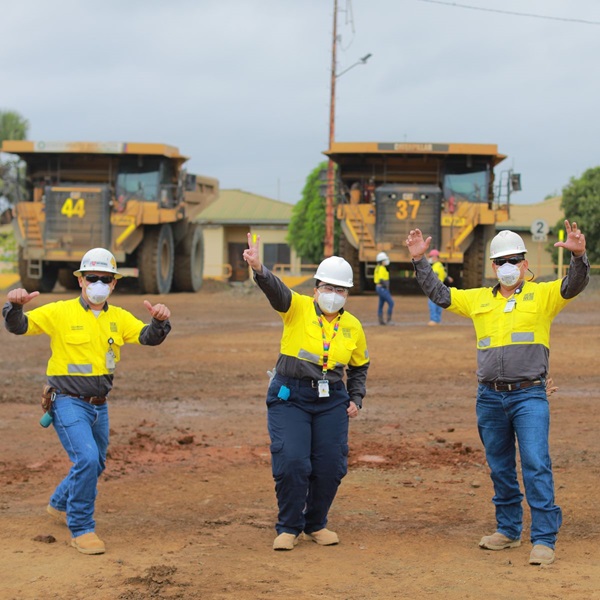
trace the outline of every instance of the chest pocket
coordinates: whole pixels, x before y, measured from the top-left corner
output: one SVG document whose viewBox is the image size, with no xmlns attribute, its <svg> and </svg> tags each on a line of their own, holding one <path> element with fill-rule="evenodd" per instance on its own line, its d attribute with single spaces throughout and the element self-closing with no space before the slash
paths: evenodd
<svg viewBox="0 0 600 600">
<path fill-rule="evenodd" d="M 91 354 L 91 338 L 89 334 L 84 332 L 71 332 L 64 336 L 67 369 L 69 374 L 80 373 L 86 374 L 91 373 L 92 369 L 91 363 L 92 359 Z"/>
<path fill-rule="evenodd" d="M 472 311 L 471 316 L 476 331 L 477 341 L 477 348 L 484 349 L 490 347 L 494 339 L 498 337 L 499 333 L 498 329 L 499 327 L 498 320 L 494 315 L 494 308 L 492 305 L 476 306 Z"/>
<path fill-rule="evenodd" d="M 77 347 L 90 342 L 91 338 L 88 333 L 80 332 L 75 333 L 69 333 L 65 335 L 64 340 L 65 338 L 65 343 L 71 346 Z"/>
<path fill-rule="evenodd" d="M 515 343 L 522 342 L 535 342 L 535 331 L 537 327 L 539 316 L 539 308 L 537 303 L 532 301 L 522 302 L 518 302 L 515 310 L 513 330 L 511 342 Z"/>
</svg>

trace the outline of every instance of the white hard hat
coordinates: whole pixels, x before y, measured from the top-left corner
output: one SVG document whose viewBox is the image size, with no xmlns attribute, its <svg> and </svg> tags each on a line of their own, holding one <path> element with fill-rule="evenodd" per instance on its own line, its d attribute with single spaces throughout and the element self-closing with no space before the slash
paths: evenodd
<svg viewBox="0 0 600 600">
<path fill-rule="evenodd" d="M 112 273 L 116 279 L 122 278 L 122 274 L 118 273 L 116 260 L 112 253 L 103 248 L 95 248 L 88 251 L 82 258 L 79 270 L 73 272 L 74 276 L 80 276 L 85 272 L 94 271 Z"/>
<path fill-rule="evenodd" d="M 314 276 L 317 280 L 334 285 L 348 288 L 353 286 L 353 273 L 351 265 L 347 261 L 341 257 L 333 256 L 322 261 L 318 267 Z"/>
<path fill-rule="evenodd" d="M 376 257 L 376 262 L 389 261 L 389 259 L 388 255 L 384 252 L 379 252 Z"/>
<path fill-rule="evenodd" d="M 508 230 L 501 231 L 492 239 L 490 247 L 490 259 L 498 258 L 515 254 L 523 254 L 527 252 L 523 239 L 517 234 Z"/>
</svg>

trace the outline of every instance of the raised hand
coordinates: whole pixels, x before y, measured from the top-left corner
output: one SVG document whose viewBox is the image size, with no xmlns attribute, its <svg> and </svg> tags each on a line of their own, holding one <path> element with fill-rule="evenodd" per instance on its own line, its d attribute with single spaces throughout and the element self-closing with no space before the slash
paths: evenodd
<svg viewBox="0 0 600 600">
<path fill-rule="evenodd" d="M 553 245 L 556 247 L 562 247 L 572 252 L 576 256 L 582 256 L 585 252 L 586 244 L 585 237 L 574 221 L 571 225 L 567 219 L 564 222 L 567 235 L 565 242 L 557 242 Z"/>
<path fill-rule="evenodd" d="M 144 304 L 152 317 L 160 321 L 164 321 L 169 319 L 171 313 L 169 309 L 163 304 L 157 304 L 153 306 L 149 301 L 145 300 Z"/>
<path fill-rule="evenodd" d="M 423 257 L 429 248 L 431 241 L 431 236 L 425 239 L 420 229 L 415 229 L 410 231 L 406 241 L 406 245 L 412 258 L 418 260 Z"/>
<path fill-rule="evenodd" d="M 244 250 L 243 255 L 244 259 L 255 272 L 262 273 L 262 264 L 259 257 L 259 250 L 260 236 L 255 234 L 247 233 L 248 243 L 248 249 Z"/>
<path fill-rule="evenodd" d="M 13 304 L 18 305 L 23 305 L 27 303 L 34 298 L 40 295 L 40 292 L 36 291 L 29 293 L 24 289 L 20 288 L 16 289 L 10 290 L 7 296 L 7 300 Z"/>
</svg>

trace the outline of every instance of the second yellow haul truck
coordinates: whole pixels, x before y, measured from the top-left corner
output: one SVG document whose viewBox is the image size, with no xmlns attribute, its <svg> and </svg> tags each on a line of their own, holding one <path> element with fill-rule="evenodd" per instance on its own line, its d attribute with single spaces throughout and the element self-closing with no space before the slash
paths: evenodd
<svg viewBox="0 0 600 600">
<path fill-rule="evenodd" d="M 411 278 L 413 271 L 409 254 L 404 243 L 410 229 L 418 228 L 433 238 L 431 247 L 440 250 L 440 258 L 446 265 L 456 284 L 465 287 L 476 287 L 484 283 L 486 242 L 495 234 L 495 224 L 509 219 L 510 192 L 520 189 L 520 177 L 507 170 L 494 182 L 494 168 L 507 157 L 498 153 L 497 145 L 487 144 L 416 143 L 352 143 L 334 142 L 326 154 L 337 164 L 338 180 L 337 217 L 341 223 L 340 252 L 353 266 L 361 290 L 373 288 L 372 276 L 377 254 L 385 250 L 391 261 L 392 286 Z"/>
<path fill-rule="evenodd" d="M 200 226 L 194 222 L 196 216 L 218 196 L 218 183 L 216 179 L 188 174 L 182 167 L 187 160 L 176 148 L 165 144 L 3 141 L 2 152 L 16 154 L 25 164 L 25 176 L 18 187 L 20 194 L 14 207 L 14 225 L 19 249 L 18 259 L 21 284 L 30 291 L 52 292 L 57 280 L 67 289 L 76 289 L 77 281 L 72 272 L 77 269 L 84 253 L 92 247 L 106 247 L 115 255 L 121 272 L 138 277 L 140 291 L 144 293 L 165 294 L 171 291 L 197 291 L 203 283 L 203 235 Z"/>
</svg>

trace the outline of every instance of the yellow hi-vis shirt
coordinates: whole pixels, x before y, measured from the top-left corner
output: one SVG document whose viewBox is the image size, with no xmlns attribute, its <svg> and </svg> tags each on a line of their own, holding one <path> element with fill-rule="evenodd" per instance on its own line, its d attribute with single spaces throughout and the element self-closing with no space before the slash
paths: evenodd
<svg viewBox="0 0 600 600">
<path fill-rule="evenodd" d="M 441 261 L 437 261 L 431 265 L 431 267 L 434 272 L 437 276 L 440 281 L 444 282 L 447 276 L 446 270 L 442 262 Z"/>
<path fill-rule="evenodd" d="M 562 281 L 558 280 L 551 282 L 525 282 L 519 293 L 506 298 L 499 293 L 493 295 L 493 288 L 479 288 L 462 290 L 451 288 L 451 303 L 447 310 L 472 319 L 475 329 L 477 342 L 478 376 L 479 381 L 516 381 L 524 379 L 531 379 L 546 375 L 548 371 L 551 323 L 556 316 L 572 299 L 563 299 L 560 292 Z"/>
<path fill-rule="evenodd" d="M 25 313 L 28 319 L 28 328 L 24 335 L 37 335 L 45 333 L 50 337 L 51 356 L 48 362 L 47 376 L 97 376 L 113 374 L 107 367 L 106 354 L 112 347 L 115 363 L 120 361 L 120 347 L 127 343 L 139 344 L 139 337 L 142 330 L 146 325 L 126 310 L 110 305 L 96 317 L 90 309 L 85 309 L 79 297 L 71 300 L 54 302 Z"/>
<path fill-rule="evenodd" d="M 390 277 L 389 276 L 389 272 L 385 265 L 376 265 L 374 272 L 374 281 L 375 285 L 382 284 L 387 287 L 385 282 L 389 282 Z"/>
<path fill-rule="evenodd" d="M 369 361 L 366 339 L 363 328 L 358 319 L 346 311 L 341 314 L 337 333 L 333 339 L 334 328 L 337 318 L 330 322 L 322 316 L 323 329 L 321 328 L 312 297 L 292 292 L 291 306 L 287 312 L 279 312 L 284 324 L 280 347 L 281 354 L 313 363 L 322 367 L 324 350 L 323 331 L 327 341 L 331 341 L 328 362 L 328 369 L 332 370 L 337 367 L 366 365 Z"/>
</svg>

